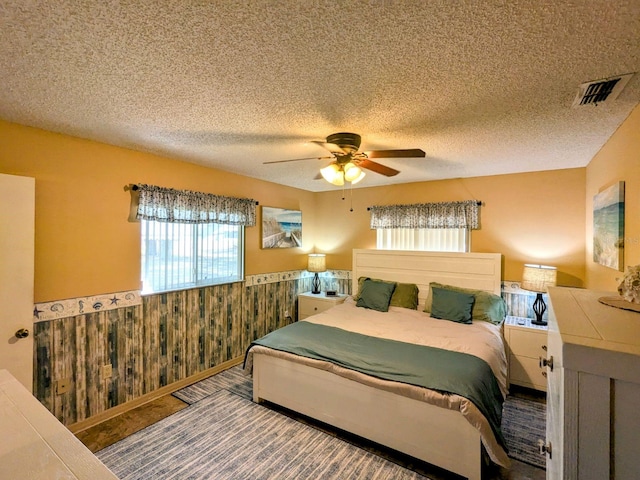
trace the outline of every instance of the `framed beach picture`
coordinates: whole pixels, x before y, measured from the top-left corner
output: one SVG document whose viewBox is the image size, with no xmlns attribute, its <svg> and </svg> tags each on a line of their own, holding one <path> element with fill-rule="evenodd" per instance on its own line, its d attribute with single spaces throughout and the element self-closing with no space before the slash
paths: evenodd
<svg viewBox="0 0 640 480">
<path fill-rule="evenodd" d="M 594 196 L 593 207 L 593 223 L 594 227 L 593 240 L 593 261 L 602 265 L 623 272 L 624 258 L 624 215 L 625 211 L 624 196 L 624 182 L 620 181 Z"/>
<path fill-rule="evenodd" d="M 302 224 L 301 211 L 262 206 L 262 249 L 289 248 L 302 246 Z"/>
</svg>

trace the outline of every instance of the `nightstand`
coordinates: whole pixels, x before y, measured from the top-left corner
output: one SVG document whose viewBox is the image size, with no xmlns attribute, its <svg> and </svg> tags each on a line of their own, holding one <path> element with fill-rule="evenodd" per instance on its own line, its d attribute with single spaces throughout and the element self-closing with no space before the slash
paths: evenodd
<svg viewBox="0 0 640 480">
<path fill-rule="evenodd" d="M 547 388 L 546 369 L 540 368 L 540 358 L 547 358 L 547 326 L 532 325 L 530 318 L 507 316 L 504 325 L 504 332 L 508 362 L 508 375 L 510 384 L 523 386 L 546 392 Z"/>
<path fill-rule="evenodd" d="M 342 294 L 338 294 L 335 296 L 327 296 L 325 291 L 318 294 L 313 294 L 309 292 L 298 294 L 298 319 L 301 320 L 312 315 L 322 312 L 345 301 L 348 295 Z"/>
</svg>

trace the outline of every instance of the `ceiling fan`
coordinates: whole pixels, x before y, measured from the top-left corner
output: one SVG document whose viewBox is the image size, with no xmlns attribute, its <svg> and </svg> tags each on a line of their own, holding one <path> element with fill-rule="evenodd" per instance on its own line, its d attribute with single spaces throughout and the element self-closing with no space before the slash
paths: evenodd
<svg viewBox="0 0 640 480">
<path fill-rule="evenodd" d="M 264 162 L 264 164 L 280 163 L 315 159 L 320 160 L 334 160 L 331 164 L 321 169 L 319 175 L 315 178 L 323 178 L 334 185 L 343 186 L 345 181 L 355 184 L 364 178 L 365 174 L 361 169 L 367 169 L 386 176 L 398 175 L 399 171 L 371 160 L 373 158 L 420 158 L 425 157 L 425 151 L 418 149 L 374 150 L 367 153 L 359 151 L 362 136 L 354 133 L 341 132 L 329 135 L 325 142 L 315 141 L 314 142 L 331 152 L 333 156 L 315 157 Z"/>
</svg>

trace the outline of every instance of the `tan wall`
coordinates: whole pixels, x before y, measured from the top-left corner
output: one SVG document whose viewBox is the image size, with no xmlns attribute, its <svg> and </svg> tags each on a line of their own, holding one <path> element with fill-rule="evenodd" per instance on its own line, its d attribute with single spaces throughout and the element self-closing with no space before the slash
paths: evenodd
<svg viewBox="0 0 640 480">
<path fill-rule="evenodd" d="M 260 226 L 247 228 L 246 274 L 253 274 L 306 268 L 306 253 L 313 250 L 328 253 L 327 264 L 330 269 L 351 269 L 352 248 L 375 248 L 375 232 L 369 229 L 369 214 L 366 208 L 371 205 L 476 199 L 482 200 L 481 217 L 482 228 L 472 233 L 472 251 L 504 254 L 503 279 L 520 280 L 523 263 L 534 262 L 555 265 L 559 268 L 559 284 L 582 287 L 585 274 L 585 168 L 451 180 L 347 190 L 343 201 L 341 189 L 320 193 L 307 192 L 170 159 L 0 121 L 0 172 L 36 177 L 36 267 L 35 302 L 42 302 L 139 288 L 139 224 L 127 222 L 130 197 L 123 187 L 131 183 L 146 183 L 257 199 L 261 205 L 302 210 L 304 229 L 304 249 L 261 250 L 260 245 Z"/>
<path fill-rule="evenodd" d="M 36 226 L 35 301 L 40 302 L 128 290 L 138 289 L 140 280 L 139 224 L 127 222 L 131 195 L 124 191 L 124 186 L 131 183 L 144 183 L 182 189 L 188 189 L 224 195 L 255 198 L 262 205 L 302 210 L 305 239 L 313 243 L 314 223 L 314 197 L 313 193 L 206 168 L 192 164 L 0 121 L 0 173 L 36 177 Z M 246 274 L 302 269 L 306 266 L 306 255 L 299 249 L 261 250 L 260 245 L 260 225 L 246 229 Z"/>
<path fill-rule="evenodd" d="M 640 105 L 635 108 L 631 114 L 587 166 L 586 185 L 586 288 L 598 290 L 615 291 L 624 273 L 593 262 L 593 197 L 602 190 L 619 181 L 625 181 L 625 230 L 624 271 L 627 266 L 640 264 Z"/>
<path fill-rule="evenodd" d="M 370 216 L 367 207 L 373 205 L 399 204 L 477 199 L 483 202 L 481 209 L 481 229 L 472 232 L 472 250 L 476 252 L 498 252 L 504 255 L 503 279 L 508 280 L 521 280 L 523 263 L 541 263 L 558 267 L 558 284 L 572 286 L 582 286 L 584 281 L 585 168 L 427 182 L 361 189 L 347 190 L 342 201 L 342 190 L 318 194 L 318 224 L 323 226 L 317 234 L 317 250 L 328 252 L 327 263 L 331 268 L 346 269 L 351 267 L 351 248 L 375 248 L 376 234 L 369 227 Z M 354 212 L 349 211 L 352 200 Z"/>
</svg>

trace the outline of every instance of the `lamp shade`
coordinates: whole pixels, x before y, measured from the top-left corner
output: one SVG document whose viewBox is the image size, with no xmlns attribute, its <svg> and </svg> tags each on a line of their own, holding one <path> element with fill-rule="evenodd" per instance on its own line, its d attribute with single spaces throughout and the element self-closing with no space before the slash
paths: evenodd
<svg viewBox="0 0 640 480">
<path fill-rule="evenodd" d="M 524 264 L 523 277 L 521 287 L 526 290 L 537 292 L 546 292 L 548 286 L 556 286 L 557 272 L 556 267 L 531 264 Z"/>
<path fill-rule="evenodd" d="M 321 169 L 320 172 L 323 178 L 330 183 L 337 186 L 344 186 L 345 181 L 354 184 L 362 180 L 365 176 L 365 174 L 360 167 L 351 162 L 344 164 L 345 165 L 333 163 L 328 166 Z"/>
<path fill-rule="evenodd" d="M 351 162 L 349 162 L 343 166 L 344 173 L 344 177 L 346 181 L 352 182 L 357 181 L 361 174 L 362 174 L 362 170 L 357 166 Z"/>
<path fill-rule="evenodd" d="M 322 272 L 326 271 L 326 259 L 325 254 L 309 254 L 308 261 L 308 266 L 307 270 L 310 272 Z"/>
<path fill-rule="evenodd" d="M 344 183 L 344 174 L 342 170 L 337 164 L 332 164 L 328 166 L 321 169 L 320 172 L 324 179 L 330 183 L 337 186 L 342 186 Z"/>
</svg>

